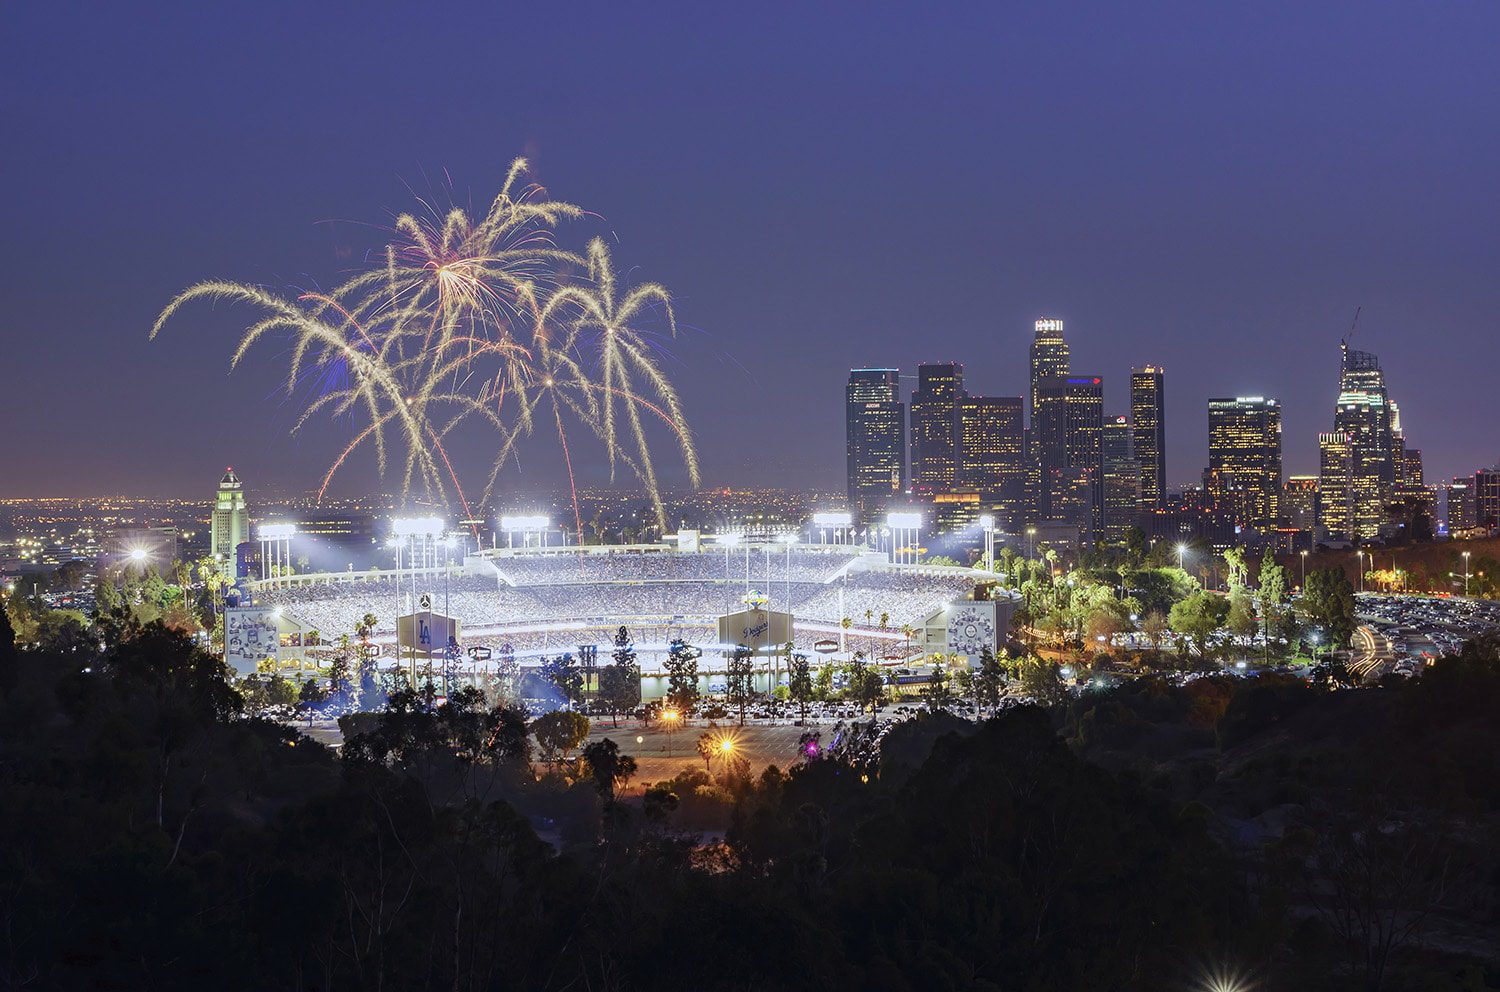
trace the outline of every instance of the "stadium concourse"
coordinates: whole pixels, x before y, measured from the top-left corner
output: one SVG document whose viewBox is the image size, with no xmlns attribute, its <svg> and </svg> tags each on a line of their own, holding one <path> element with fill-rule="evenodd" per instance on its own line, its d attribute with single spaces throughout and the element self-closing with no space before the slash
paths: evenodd
<svg viewBox="0 0 1500 992">
<path fill-rule="evenodd" d="M 308 574 L 261 584 L 254 592 L 257 605 L 274 607 L 303 630 L 316 630 L 325 645 L 353 632 L 367 613 L 377 618 L 373 638 L 385 663 L 394 663 L 395 619 L 428 597 L 431 610 L 460 621 L 462 648 L 488 648 L 495 659 L 508 648 L 522 666 L 596 644 L 600 664 L 607 664 L 617 628 L 628 627 L 644 674 L 658 673 L 668 644 L 677 637 L 704 650 L 700 668 L 706 673 L 723 667 L 722 653 L 734 645 L 719 645 L 718 618 L 744 609 L 752 601 L 769 610 L 794 614 L 795 648 L 813 656 L 819 641 L 826 655 L 832 641 L 846 654 L 858 650 L 888 662 L 903 659 L 943 632 L 926 630 L 953 601 L 968 599 L 984 572 L 948 566 L 892 565 L 885 555 L 846 545 L 747 546 L 715 551 L 677 551 L 664 545 L 484 550 L 453 566 L 380 572 Z"/>
</svg>

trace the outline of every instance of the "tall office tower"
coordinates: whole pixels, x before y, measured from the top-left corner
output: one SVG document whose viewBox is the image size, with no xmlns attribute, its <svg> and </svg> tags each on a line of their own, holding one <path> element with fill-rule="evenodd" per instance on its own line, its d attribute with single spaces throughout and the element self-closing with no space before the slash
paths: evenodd
<svg viewBox="0 0 1500 992">
<path fill-rule="evenodd" d="M 1240 525 L 1273 526 L 1278 522 L 1282 475 L 1281 413 L 1278 401 L 1260 397 L 1208 400 L 1209 438 L 1209 492 L 1218 506 L 1229 511 Z"/>
<path fill-rule="evenodd" d="M 219 484 L 210 521 L 210 554 L 223 568 L 233 568 L 237 546 L 250 540 L 248 509 L 242 484 L 231 468 L 227 468 Z"/>
<path fill-rule="evenodd" d="M 898 501 L 906 488 L 906 408 L 901 402 L 900 370 L 896 369 L 849 369 L 849 383 L 844 388 L 844 439 L 846 445 L 850 508 L 865 521 L 894 501 Z"/>
<path fill-rule="evenodd" d="M 1114 543 L 1123 543 L 1128 529 L 1136 524 L 1141 504 L 1139 493 L 1141 478 L 1138 460 L 1133 451 L 1131 419 L 1123 414 L 1104 417 L 1101 436 L 1103 535 L 1105 540 Z"/>
<path fill-rule="evenodd" d="M 1446 501 L 1446 518 L 1447 530 L 1450 535 L 1459 535 L 1475 528 L 1477 520 L 1477 508 L 1474 497 L 1474 477 L 1453 477 L 1451 481 L 1444 485 Z"/>
<path fill-rule="evenodd" d="M 1295 475 L 1287 478 L 1284 485 L 1281 503 L 1281 519 L 1284 525 L 1302 531 L 1313 532 L 1317 526 L 1318 514 L 1319 480 L 1317 476 L 1303 476 Z"/>
<path fill-rule="evenodd" d="M 958 407 L 963 395 L 963 365 L 956 363 L 918 365 L 918 387 L 910 398 L 910 475 L 913 485 L 929 486 L 936 490 L 948 489 L 955 484 L 957 465 Z"/>
<path fill-rule="evenodd" d="M 1342 346 L 1340 392 L 1334 419 L 1334 430 L 1348 436 L 1351 453 L 1350 490 L 1351 519 L 1348 537 L 1361 540 L 1375 537 L 1385 517 L 1385 508 L 1392 496 L 1395 483 L 1396 450 L 1393 446 L 1392 412 L 1381 367 L 1376 356 L 1367 352 L 1350 350 L 1345 342 Z"/>
<path fill-rule="evenodd" d="M 1100 376 L 1044 377 L 1038 381 L 1032 435 L 1040 480 L 1038 508 L 1038 520 L 1061 520 L 1076 523 L 1091 540 L 1102 532 L 1102 466 L 1103 390 Z M 1061 496 L 1077 488 L 1079 472 L 1086 481 L 1088 497 L 1086 509 L 1080 519 L 1070 504 L 1065 517 Z"/>
<path fill-rule="evenodd" d="M 1035 321 L 1034 337 L 1030 351 L 1030 416 L 1033 426 L 1037 415 L 1038 388 L 1041 381 L 1048 378 L 1067 377 L 1070 373 L 1070 358 L 1069 347 L 1064 337 L 1062 320 L 1057 318 L 1042 318 Z"/>
<path fill-rule="evenodd" d="M 1131 372 L 1131 429 L 1134 454 L 1138 466 L 1140 506 L 1149 509 L 1160 506 L 1166 490 L 1165 445 L 1164 369 L 1149 365 Z"/>
<path fill-rule="evenodd" d="M 958 484 L 978 491 L 984 504 L 993 510 L 1000 525 L 1006 530 L 1017 531 L 1022 521 L 1026 474 L 1023 433 L 1023 401 L 1021 397 L 988 397 L 964 396 L 959 404 Z"/>
<path fill-rule="evenodd" d="M 1352 456 L 1349 437 L 1340 432 L 1318 434 L 1320 464 L 1318 514 L 1318 527 L 1324 539 L 1345 540 L 1349 539 L 1352 516 L 1351 495 Z"/>
<path fill-rule="evenodd" d="M 1477 470 L 1472 479 L 1472 504 L 1474 508 L 1474 525 L 1485 530 L 1492 530 L 1500 525 L 1500 468 Z"/>
<path fill-rule="evenodd" d="M 848 495 L 852 510 L 867 521 L 876 513 L 900 499 L 906 488 L 906 422 L 904 406 L 900 398 L 899 371 L 895 369 L 855 369 L 850 372 L 846 388 L 846 442 Z"/>
</svg>

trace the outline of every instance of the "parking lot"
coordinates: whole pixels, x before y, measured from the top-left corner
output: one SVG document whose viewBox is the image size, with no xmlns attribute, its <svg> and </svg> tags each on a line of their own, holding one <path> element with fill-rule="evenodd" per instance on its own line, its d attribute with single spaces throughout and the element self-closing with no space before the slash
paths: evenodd
<svg viewBox="0 0 1500 992">
<path fill-rule="evenodd" d="M 1466 640 L 1500 630 L 1500 604 L 1489 600 L 1366 593 L 1356 596 L 1356 617 L 1374 635 L 1367 639 L 1366 647 L 1389 663 L 1378 667 L 1407 675 L 1431 659 L 1457 651 Z"/>
</svg>

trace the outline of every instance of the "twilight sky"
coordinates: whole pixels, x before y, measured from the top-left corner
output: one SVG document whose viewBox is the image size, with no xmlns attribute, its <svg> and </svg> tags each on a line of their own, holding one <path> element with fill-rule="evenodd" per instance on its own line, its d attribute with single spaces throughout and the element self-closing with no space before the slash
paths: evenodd
<svg viewBox="0 0 1500 992">
<path fill-rule="evenodd" d="M 230 462 L 251 487 L 311 488 L 350 434 L 348 424 L 326 421 L 291 439 L 295 410 L 279 391 L 286 348 L 262 346 L 231 376 L 227 359 L 250 311 L 194 309 L 149 344 L 152 317 L 175 292 L 201 277 L 237 278 L 285 290 L 336 283 L 418 194 L 443 205 L 489 202 L 511 157 L 524 153 L 553 194 L 599 213 L 561 236 L 579 249 L 596 232 L 610 237 L 622 269 L 673 288 L 683 326 L 669 359 L 700 443 L 706 483 L 843 487 L 843 382 L 849 366 L 963 360 L 972 393 L 1022 394 L 1032 320 L 1045 313 L 1065 318 L 1076 370 L 1104 376 L 1108 412 L 1125 412 L 1132 364 L 1167 366 L 1170 482 L 1193 481 L 1205 462 L 1207 397 L 1257 394 L 1282 400 L 1288 472 L 1315 471 L 1315 433 L 1331 425 L 1340 338 L 1362 305 L 1356 345 L 1380 354 L 1410 440 L 1424 450 L 1430 480 L 1493 463 L 1500 453 L 1493 403 L 1500 297 L 1500 4 L 1482 3 L 1037 4 L 333 4 L 6 4 L 0 12 L 0 175 L 5 187 L 0 301 L 0 495 L 205 494 Z M 556 442 L 538 438 L 507 478 L 515 490 L 555 486 L 563 469 Z M 488 445 L 476 439 L 453 452 L 467 480 L 483 481 Z M 376 484 L 373 456 L 353 463 L 334 490 L 348 494 Z M 574 457 L 585 479 L 601 478 L 597 449 L 584 444 Z"/>
</svg>

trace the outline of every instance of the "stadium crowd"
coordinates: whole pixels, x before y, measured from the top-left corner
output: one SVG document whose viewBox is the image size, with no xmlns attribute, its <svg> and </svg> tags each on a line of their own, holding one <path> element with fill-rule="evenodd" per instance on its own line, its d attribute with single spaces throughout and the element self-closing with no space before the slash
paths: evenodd
<svg viewBox="0 0 1500 992">
<path fill-rule="evenodd" d="M 636 554 L 538 557 L 503 559 L 501 573 L 518 585 L 506 585 L 500 576 L 472 575 L 422 578 L 415 589 L 409 576 L 398 585 L 395 576 L 263 591 L 256 600 L 262 605 L 279 607 L 329 641 L 354 632 L 364 615 L 374 615 L 376 636 L 392 634 L 397 614 L 407 612 L 422 593 L 430 596 L 430 609 L 457 617 L 466 631 L 502 626 L 572 622 L 602 628 L 622 622 L 637 627 L 660 626 L 664 631 L 692 626 L 708 630 L 713 618 L 746 608 L 746 588 L 742 573 L 723 579 L 723 555 Z M 751 575 L 750 589 L 766 597 L 771 610 L 786 610 L 789 591 L 792 611 L 803 622 L 837 625 L 846 616 L 858 628 L 878 627 L 883 617 L 887 631 L 918 624 L 972 587 L 972 579 L 963 575 L 934 575 L 878 569 L 849 570 L 831 582 L 826 580 L 848 564 L 851 556 L 810 554 L 794 560 L 790 587 L 784 569 L 766 582 L 764 573 Z M 509 572 L 505 567 L 524 560 L 525 568 Z M 671 571 L 678 561 L 685 563 L 682 574 Z"/>
</svg>

